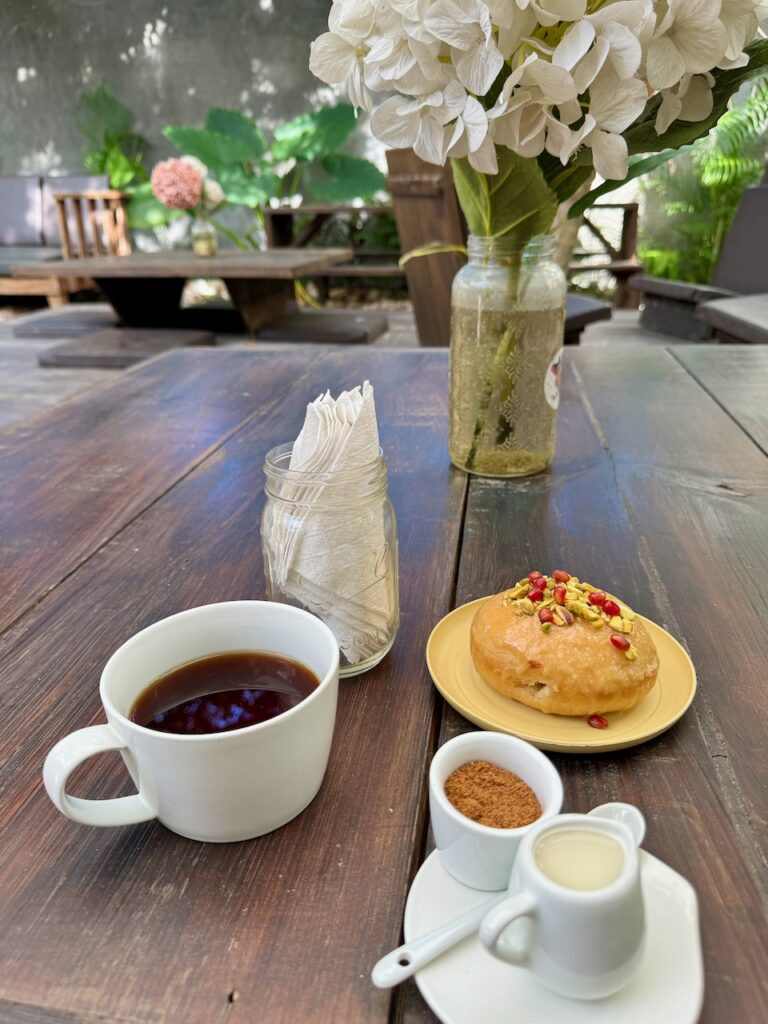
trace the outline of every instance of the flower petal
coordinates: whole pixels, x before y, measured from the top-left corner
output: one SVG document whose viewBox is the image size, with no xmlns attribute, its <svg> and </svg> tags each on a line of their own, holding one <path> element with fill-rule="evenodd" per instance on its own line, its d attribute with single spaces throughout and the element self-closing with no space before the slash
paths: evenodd
<svg viewBox="0 0 768 1024">
<path fill-rule="evenodd" d="M 678 116 L 682 107 L 682 103 L 674 89 L 669 89 L 662 92 L 662 100 L 658 110 L 654 126 L 657 134 L 660 135 L 664 133 Z"/>
<path fill-rule="evenodd" d="M 650 85 L 655 89 L 667 89 L 678 83 L 686 71 L 686 64 L 674 42 L 667 35 L 657 39 L 652 40 L 649 46 L 646 59 L 647 78 Z"/>
<path fill-rule="evenodd" d="M 357 59 L 356 51 L 348 42 L 329 32 L 321 35 L 311 43 L 309 65 L 311 72 L 317 77 L 328 84 L 339 84 L 344 82 L 353 72 Z"/>
<path fill-rule="evenodd" d="M 433 36 L 441 41 L 459 49 L 466 50 L 480 42 L 480 27 L 478 22 L 473 20 L 470 15 L 452 0 L 439 0 L 431 5 L 424 19 L 425 26 Z"/>
<path fill-rule="evenodd" d="M 606 180 L 622 181 L 626 177 L 628 169 L 628 153 L 627 144 L 624 138 L 617 134 L 611 134 L 598 130 L 593 132 L 588 141 L 592 149 L 595 170 Z"/>
<path fill-rule="evenodd" d="M 602 35 L 610 44 L 609 60 L 618 76 L 623 79 L 627 79 L 633 76 L 640 65 L 642 54 L 640 42 L 634 32 L 626 26 L 616 23 L 610 23 L 604 26 Z"/>
<path fill-rule="evenodd" d="M 687 72 L 700 73 L 709 70 L 722 59 L 728 46 L 728 36 L 722 23 L 717 20 L 708 24 L 697 23 L 686 20 L 683 30 L 674 32 L 675 43 L 685 63 Z"/>
<path fill-rule="evenodd" d="M 370 122 L 370 128 L 375 137 L 386 144 L 394 148 L 411 148 L 414 144 L 419 133 L 420 114 L 416 112 L 404 116 L 400 111 L 402 104 L 402 97 L 396 96 L 387 100 L 373 112 Z"/>
<path fill-rule="evenodd" d="M 422 116 L 420 120 L 417 137 L 413 145 L 414 152 L 422 159 L 432 164 L 444 165 L 447 154 L 448 143 L 450 139 L 450 130 L 440 125 L 431 116 Z"/>
<path fill-rule="evenodd" d="M 457 76 L 462 85 L 470 92 L 479 95 L 484 95 L 490 88 L 504 64 L 504 60 L 500 52 L 493 43 L 483 45 L 476 45 L 462 54 L 455 63 Z"/>
<path fill-rule="evenodd" d="M 592 25 L 585 19 L 575 23 L 568 28 L 554 51 L 551 62 L 570 71 L 587 53 L 595 37 L 595 31 Z"/>
<path fill-rule="evenodd" d="M 688 122 L 695 122 L 704 120 L 711 114 L 713 107 L 713 98 L 711 89 L 705 78 L 697 75 L 693 77 L 682 101 L 681 109 L 678 115 L 678 119 Z"/>
<path fill-rule="evenodd" d="M 481 146 L 475 152 L 470 151 L 469 156 L 469 163 L 478 172 L 492 175 L 498 173 L 498 164 L 495 147 L 490 137 L 486 137 Z"/>
<path fill-rule="evenodd" d="M 645 108 L 649 96 L 644 82 L 638 79 L 621 81 L 610 66 L 606 66 L 590 87 L 590 112 L 595 118 L 601 129 L 611 132 L 622 132 L 637 119 Z"/>
<path fill-rule="evenodd" d="M 572 74 L 579 94 L 587 90 L 603 66 L 610 51 L 610 46 L 607 40 L 599 35 L 592 48 L 573 70 Z"/>
<path fill-rule="evenodd" d="M 526 69 L 525 76 L 526 83 L 532 81 L 539 87 L 546 98 L 551 103 L 560 103 L 574 98 L 579 94 L 572 75 L 564 68 L 559 67 L 544 60 L 539 59 L 530 63 Z"/>
<path fill-rule="evenodd" d="M 470 153 L 474 152 L 480 148 L 488 135 L 488 119 L 485 111 L 479 101 L 473 97 L 468 97 L 461 119 L 464 124 Z"/>
</svg>

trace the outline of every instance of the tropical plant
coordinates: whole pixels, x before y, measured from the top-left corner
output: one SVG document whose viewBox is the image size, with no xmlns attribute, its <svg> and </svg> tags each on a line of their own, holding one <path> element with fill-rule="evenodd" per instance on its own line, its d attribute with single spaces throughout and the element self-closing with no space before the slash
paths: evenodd
<svg viewBox="0 0 768 1024">
<path fill-rule="evenodd" d="M 647 272 L 653 275 L 677 280 L 706 283 L 711 280 L 724 239 L 745 189 L 759 182 L 765 172 L 768 151 L 768 78 L 759 78 L 743 101 L 725 113 L 708 137 L 697 142 L 683 154 L 641 179 L 641 188 L 645 195 L 645 210 L 638 254 Z"/>
<path fill-rule="evenodd" d="M 87 144 L 84 159 L 84 167 L 93 174 L 106 174 L 111 188 L 122 189 L 132 183 L 144 181 L 149 177 L 143 163 L 148 144 L 145 138 L 134 131 L 135 115 L 110 92 L 104 83 L 96 88 L 82 94 L 75 109 L 75 121 Z"/>
<path fill-rule="evenodd" d="M 262 207 L 272 201 L 299 194 L 306 199 L 341 203 L 371 198 L 385 187 L 385 177 L 371 161 L 339 151 L 357 125 L 355 114 L 350 104 L 340 104 L 304 114 L 276 128 L 270 140 L 251 119 L 234 110 L 216 108 L 208 112 L 203 128 L 175 125 L 164 128 L 164 135 L 178 151 L 201 161 L 220 184 L 227 204 L 247 207 L 255 212 L 257 222 L 246 234 L 249 244 L 254 244 Z M 130 219 L 138 226 L 139 217 L 148 227 L 152 220 L 167 213 L 152 199 L 151 192 L 142 186 L 137 193 L 137 206 Z M 238 237 L 230 233 L 231 239 L 237 243 Z"/>
</svg>

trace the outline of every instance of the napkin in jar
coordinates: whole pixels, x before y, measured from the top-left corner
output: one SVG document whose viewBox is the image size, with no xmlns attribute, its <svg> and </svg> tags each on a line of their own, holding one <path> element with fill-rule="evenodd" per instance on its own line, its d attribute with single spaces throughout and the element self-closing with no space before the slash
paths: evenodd
<svg viewBox="0 0 768 1024">
<path fill-rule="evenodd" d="M 363 500 L 370 487 L 370 474 L 355 475 L 355 471 L 376 463 L 380 453 L 373 387 L 367 382 L 334 398 L 327 392 L 308 404 L 304 424 L 293 446 L 289 469 L 293 473 L 306 475 L 306 482 L 299 477 L 281 482 L 279 507 L 271 522 L 270 550 L 274 553 L 273 582 L 283 593 L 323 619 L 336 636 L 341 651 L 350 664 L 357 664 L 380 651 L 390 628 L 393 611 L 392 582 L 382 570 L 386 543 L 382 501 Z"/>
</svg>

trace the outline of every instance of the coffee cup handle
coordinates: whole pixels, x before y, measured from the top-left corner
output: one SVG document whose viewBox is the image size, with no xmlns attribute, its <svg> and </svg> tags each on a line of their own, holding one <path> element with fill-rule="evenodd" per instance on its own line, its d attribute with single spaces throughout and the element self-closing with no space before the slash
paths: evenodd
<svg viewBox="0 0 768 1024">
<path fill-rule="evenodd" d="M 526 967 L 530 960 L 532 933 L 531 918 L 535 915 L 536 901 L 532 893 L 522 892 L 502 902 L 492 909 L 482 920 L 479 931 L 480 940 L 487 950 L 498 959 L 517 966 Z M 529 926 L 523 938 L 514 943 L 508 940 L 499 941 L 503 932 L 511 923 L 520 918 L 527 918 Z"/>
<path fill-rule="evenodd" d="M 44 764 L 43 775 L 45 787 L 52 802 L 66 817 L 83 824 L 97 826 L 116 826 L 137 823 L 150 820 L 157 816 L 157 809 L 144 790 L 132 795 L 113 799 L 93 800 L 73 797 L 66 794 L 66 783 L 74 769 L 89 758 L 102 752 L 126 749 L 126 744 L 108 723 L 81 729 L 63 738 L 49 751 Z"/>
</svg>

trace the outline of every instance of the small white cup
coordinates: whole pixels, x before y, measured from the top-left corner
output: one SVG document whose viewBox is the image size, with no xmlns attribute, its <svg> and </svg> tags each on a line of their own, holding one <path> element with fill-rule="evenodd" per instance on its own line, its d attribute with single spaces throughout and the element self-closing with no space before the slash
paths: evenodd
<svg viewBox="0 0 768 1024">
<path fill-rule="evenodd" d="M 434 754 L 429 773 L 430 816 L 435 841 L 443 867 L 461 883 L 479 890 L 500 891 L 507 887 L 518 847 L 532 825 L 511 829 L 499 829 L 476 823 L 459 812 L 445 796 L 445 782 L 455 769 L 470 761 L 486 760 L 515 774 L 532 788 L 542 808 L 542 819 L 547 820 L 558 814 L 562 806 L 563 790 L 559 774 L 549 759 L 531 744 L 506 734 L 484 731 L 464 734 L 449 740 Z"/>
<path fill-rule="evenodd" d="M 509 897 L 491 910 L 483 919 L 479 933 L 481 942 L 498 960 L 530 970 L 540 983 L 564 996 L 590 1001 L 612 995 L 627 984 L 640 965 L 644 948 L 645 922 L 637 844 L 638 838 L 625 823 L 592 815 L 568 814 L 534 824 L 521 843 L 510 880 Z M 623 867 L 619 876 L 603 888 L 587 890 L 568 888 L 550 879 L 536 864 L 536 845 L 553 832 L 573 829 L 594 831 L 618 840 L 623 852 Z"/>
<path fill-rule="evenodd" d="M 107 826 L 124 825 L 158 818 L 166 827 L 187 838 L 215 843 L 251 839 L 288 823 L 312 801 L 322 783 L 329 755 L 335 719 L 339 672 L 339 649 L 333 633 L 319 618 L 301 609 L 265 601 L 238 601 L 204 606 L 182 612 L 151 625 L 128 640 L 110 658 L 101 675 L 100 694 L 109 724 L 80 729 L 61 740 L 49 753 L 44 764 L 44 782 L 51 800 L 64 815 L 83 824 Z M 151 730 L 129 720 L 134 701 L 155 679 L 187 662 L 215 654 L 242 650 L 259 650 L 285 655 L 306 665 L 318 676 L 319 686 L 299 704 L 273 719 L 224 734 L 180 735 Z M 138 790 L 135 795 L 107 800 L 82 800 L 66 794 L 66 782 L 73 769 L 90 757 L 107 750 L 119 750 Z"/>
</svg>

